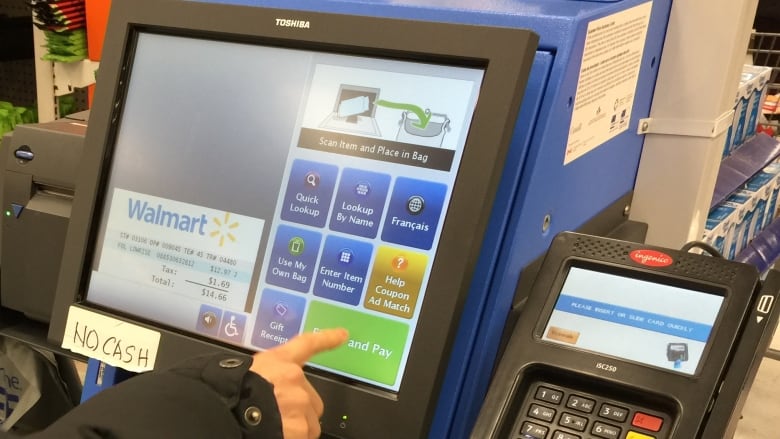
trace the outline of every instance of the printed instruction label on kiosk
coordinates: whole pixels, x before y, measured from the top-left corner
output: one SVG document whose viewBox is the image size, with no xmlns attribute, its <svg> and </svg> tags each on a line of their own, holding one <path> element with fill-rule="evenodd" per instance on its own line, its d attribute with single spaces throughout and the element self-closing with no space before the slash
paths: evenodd
<svg viewBox="0 0 780 439">
<path fill-rule="evenodd" d="M 563 233 L 555 238 L 508 343 L 476 425 L 472 438 L 541 438 L 570 439 L 586 437 L 617 439 L 724 438 L 732 435 L 748 389 L 779 318 L 773 307 L 780 289 L 780 273 L 771 271 L 763 283 L 755 267 L 719 258 L 574 233 Z"/>
</svg>

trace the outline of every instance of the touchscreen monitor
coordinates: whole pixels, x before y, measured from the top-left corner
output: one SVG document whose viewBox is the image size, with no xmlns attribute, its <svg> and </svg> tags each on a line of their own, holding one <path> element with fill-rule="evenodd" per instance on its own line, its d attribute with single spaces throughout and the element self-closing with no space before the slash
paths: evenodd
<svg viewBox="0 0 780 439">
<path fill-rule="evenodd" d="M 302 332 L 346 325 L 352 336 L 346 347 L 315 357 L 312 365 L 392 391 L 399 388 L 456 177 L 484 73 L 483 69 L 376 58 L 141 32 L 137 36 L 121 124 L 116 138 L 86 297 L 88 301 L 250 349 L 269 349 Z M 218 94 L 197 92 L 215 77 L 224 78 Z"/>
<path fill-rule="evenodd" d="M 218 351 L 249 352 L 273 348 L 300 333 L 341 326 L 350 332 L 348 343 L 312 358 L 307 364 L 308 377 L 325 402 L 322 429 L 342 437 L 422 437 L 430 426 L 453 342 L 512 135 L 538 37 L 527 30 L 403 20 L 195 2 L 151 0 L 119 0 L 113 3 L 66 245 L 49 336 L 55 342 L 74 341 L 76 315 L 98 316 L 150 330 L 156 352 L 146 368 L 169 368 L 184 357 Z"/>
<path fill-rule="evenodd" d="M 689 375 L 697 373 L 724 301 L 724 296 L 708 291 L 691 289 L 572 266 L 564 282 L 542 336 L 543 340 Z"/>
</svg>

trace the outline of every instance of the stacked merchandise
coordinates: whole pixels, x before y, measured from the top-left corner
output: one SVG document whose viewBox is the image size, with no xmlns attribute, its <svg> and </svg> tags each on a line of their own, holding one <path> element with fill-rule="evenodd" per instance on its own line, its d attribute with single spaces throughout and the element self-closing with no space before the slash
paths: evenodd
<svg viewBox="0 0 780 439">
<path fill-rule="evenodd" d="M 765 228 L 773 221 L 777 213 L 777 203 L 780 190 L 780 163 L 776 162 L 770 164 L 749 179 L 742 187 L 712 209 L 706 221 L 703 241 L 713 246 L 725 257 L 733 260 L 739 253 L 747 248 L 749 243 Z"/>
<path fill-rule="evenodd" d="M 735 95 L 734 108 L 734 114 L 731 125 L 728 129 L 723 151 L 724 158 L 732 154 L 741 146 L 755 135 L 757 127 L 762 115 L 763 104 L 767 94 L 767 88 L 772 72 L 772 68 L 766 66 L 744 65 L 739 86 Z"/>
<path fill-rule="evenodd" d="M 780 163 L 775 162 L 770 164 L 752 176 L 724 200 L 716 205 L 710 210 L 705 226 L 703 241 L 713 246 L 725 257 L 734 260 L 741 251 L 748 248 L 749 243 L 774 220 L 777 212 L 777 198 L 780 191 Z M 772 68 L 764 66 L 744 65 L 739 86 L 735 97 L 733 121 L 727 132 L 723 153 L 724 158 L 734 159 L 733 155 L 757 134 L 757 129 L 762 112 L 762 105 L 766 97 L 768 84 L 772 74 Z"/>
<path fill-rule="evenodd" d="M 26 123 L 33 123 L 37 121 L 37 115 L 34 109 L 13 106 L 12 103 L 0 101 L 0 139 L 4 133 L 12 131 L 17 124 Z"/>
<path fill-rule="evenodd" d="M 87 56 L 86 19 L 84 0 L 31 0 L 30 5 L 33 11 L 35 25 L 45 33 L 47 53 L 43 58 L 50 61 L 63 62 L 72 62 L 84 60 Z"/>
</svg>

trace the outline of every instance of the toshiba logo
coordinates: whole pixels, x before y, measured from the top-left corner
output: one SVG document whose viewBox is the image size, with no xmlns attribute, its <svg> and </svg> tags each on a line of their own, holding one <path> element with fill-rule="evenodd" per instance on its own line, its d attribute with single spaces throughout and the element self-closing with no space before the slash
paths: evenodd
<svg viewBox="0 0 780 439">
<path fill-rule="evenodd" d="M 275 20 L 277 26 L 285 27 L 289 27 L 302 28 L 306 29 L 310 28 L 310 22 L 307 20 L 298 20 L 290 19 L 276 18 Z"/>
</svg>

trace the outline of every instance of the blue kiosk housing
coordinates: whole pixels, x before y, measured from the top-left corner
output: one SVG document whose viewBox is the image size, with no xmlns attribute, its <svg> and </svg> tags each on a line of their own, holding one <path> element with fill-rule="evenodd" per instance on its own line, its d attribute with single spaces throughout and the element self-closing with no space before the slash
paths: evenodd
<svg viewBox="0 0 780 439">
<path fill-rule="evenodd" d="M 472 2 L 438 2 L 433 0 L 353 1 L 325 0 L 228 1 L 225 3 L 418 20 L 528 28 L 539 34 L 540 40 L 490 222 L 470 293 L 466 303 L 430 434 L 431 438 L 460 438 L 468 436 L 489 384 L 504 327 L 523 268 L 542 255 L 558 231 L 575 230 L 633 190 L 644 137 L 637 134 L 638 120 L 648 117 L 671 6 L 670 0 L 647 2 L 639 0 L 609 1 L 536 0 Z M 574 161 L 564 164 L 571 120 L 577 92 L 589 23 L 647 3 L 652 7 L 628 128 Z"/>
<path fill-rule="evenodd" d="M 478 2 L 423 0 L 213 0 L 209 3 L 226 3 L 317 12 L 530 29 L 541 37 L 502 175 L 488 229 L 459 324 L 429 435 L 433 438 L 468 438 L 488 388 L 500 348 L 500 342 L 523 269 L 543 254 L 558 231 L 575 230 L 621 200 L 631 199 L 644 138 L 637 134 L 638 122 L 649 115 L 672 0 L 577 1 L 573 0 L 495 0 Z M 619 60 L 620 69 L 593 77 L 594 83 L 581 82 L 581 75 L 595 65 L 583 55 L 588 52 L 599 64 L 599 49 L 595 45 L 585 50 L 588 44 L 622 45 L 630 59 Z M 631 77 L 626 94 L 608 105 L 599 105 L 611 87 L 626 78 L 619 75 Z M 588 133 L 587 122 L 606 118 L 608 131 Z M 573 115 L 587 120 L 584 128 L 573 122 Z M 580 144 L 572 144 L 573 135 L 580 136 Z M 601 32 L 599 42 L 588 36 Z M 591 103 L 594 114 L 583 114 Z M 604 30 L 612 26 L 619 30 L 612 34 Z"/>
</svg>

